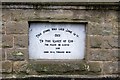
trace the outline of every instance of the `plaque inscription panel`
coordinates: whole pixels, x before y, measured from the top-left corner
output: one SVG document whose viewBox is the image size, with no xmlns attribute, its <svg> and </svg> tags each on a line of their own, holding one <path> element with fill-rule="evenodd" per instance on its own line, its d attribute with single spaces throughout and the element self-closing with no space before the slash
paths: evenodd
<svg viewBox="0 0 120 80">
<path fill-rule="evenodd" d="M 85 25 L 81 24 L 73 24 L 63 23 L 65 24 L 61 23 L 31 23 L 29 29 L 29 59 L 82 59 L 84 58 L 85 42 L 85 36 L 86 38 L 85 31 Z"/>
</svg>

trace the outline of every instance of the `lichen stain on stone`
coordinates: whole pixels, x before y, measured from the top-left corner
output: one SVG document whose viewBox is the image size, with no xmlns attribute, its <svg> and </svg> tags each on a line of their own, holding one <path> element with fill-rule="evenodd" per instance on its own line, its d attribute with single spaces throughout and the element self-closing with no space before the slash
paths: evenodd
<svg viewBox="0 0 120 80">
<path fill-rule="evenodd" d="M 38 74 L 89 74 L 89 73 L 86 67 L 88 65 L 85 63 L 76 63 L 78 64 L 74 63 L 59 63 L 61 64 L 57 63 L 51 63 L 53 64 L 40 63 L 42 64 L 38 63 L 30 63 L 32 64 L 28 64 L 28 70 L 36 71 Z"/>
<path fill-rule="evenodd" d="M 23 56 L 24 54 L 24 53 L 19 51 L 17 52 L 15 51 L 11 54 L 14 56 Z"/>
<path fill-rule="evenodd" d="M 2 45 L 2 48 L 12 48 L 12 46 L 8 45 Z"/>
</svg>

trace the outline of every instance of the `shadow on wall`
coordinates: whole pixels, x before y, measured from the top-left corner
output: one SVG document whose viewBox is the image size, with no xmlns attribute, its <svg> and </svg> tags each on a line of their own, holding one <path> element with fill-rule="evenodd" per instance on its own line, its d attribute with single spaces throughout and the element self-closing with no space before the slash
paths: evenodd
<svg viewBox="0 0 120 80">
<path fill-rule="evenodd" d="M 60 77 L 56 78 L 53 77 L 49 78 L 45 78 L 35 77 L 31 77 L 29 78 L 25 78 L 19 79 L 21 78 L 13 79 L 14 78 L 8 79 L 1 79 L 4 80 L 120 80 L 120 77 L 114 78 L 109 77 L 105 78 L 64 78 Z"/>
<path fill-rule="evenodd" d="M 119 25 L 118 30 L 118 40 L 120 40 L 120 7 L 119 5 L 118 14 L 118 27 Z M 118 62 L 118 67 L 118 71 L 120 71 L 120 67 L 119 66 L 120 66 L 120 62 Z M 118 41 L 118 46 L 120 46 L 120 41 Z M 117 52 L 120 53 L 120 50 Z M 119 4 L 120 6 L 120 2 L 119 0 Z M 120 54 L 117 55 L 120 56 Z M 119 61 L 120 61 L 120 60 L 119 59 Z M 120 73 L 119 72 L 119 74 L 120 74 Z"/>
</svg>

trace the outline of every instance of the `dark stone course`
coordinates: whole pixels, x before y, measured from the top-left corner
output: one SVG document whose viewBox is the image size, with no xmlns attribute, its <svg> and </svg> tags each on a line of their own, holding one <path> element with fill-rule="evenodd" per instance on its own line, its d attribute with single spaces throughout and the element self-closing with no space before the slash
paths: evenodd
<svg viewBox="0 0 120 80">
<path fill-rule="evenodd" d="M 38 77 L 30 77 L 28 78 L 18 78 L 14 79 L 16 78 L 6 79 L 0 79 L 3 80 L 120 80 L 120 77 L 116 77 L 114 78 L 110 77 L 96 78 L 72 78 L 58 77 L 57 78 L 55 77 L 44 78 Z"/>
<path fill-rule="evenodd" d="M 53 64 L 47 63 L 49 64 L 45 64 L 41 63 L 43 64 L 39 63 L 32 63 L 28 65 L 28 71 L 32 70 L 30 69 L 34 70 L 40 74 L 60 74 L 58 75 L 67 74 L 86 74 L 87 72 L 87 70 L 84 63 L 77 64 L 71 63 L 73 64 L 69 63 L 63 63 L 59 64 L 55 63 L 57 64 L 51 63 Z"/>
</svg>

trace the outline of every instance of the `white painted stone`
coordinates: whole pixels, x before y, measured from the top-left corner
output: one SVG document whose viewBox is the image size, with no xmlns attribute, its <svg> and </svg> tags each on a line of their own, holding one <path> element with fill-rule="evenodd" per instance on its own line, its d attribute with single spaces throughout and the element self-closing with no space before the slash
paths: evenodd
<svg viewBox="0 0 120 80">
<path fill-rule="evenodd" d="M 86 38 L 85 29 L 85 25 L 81 24 L 74 24 L 62 23 L 64 24 L 60 23 L 32 23 L 30 24 L 29 33 L 29 59 L 82 59 L 84 58 L 85 48 L 85 36 Z M 75 33 L 76 35 L 73 34 Z"/>
</svg>

